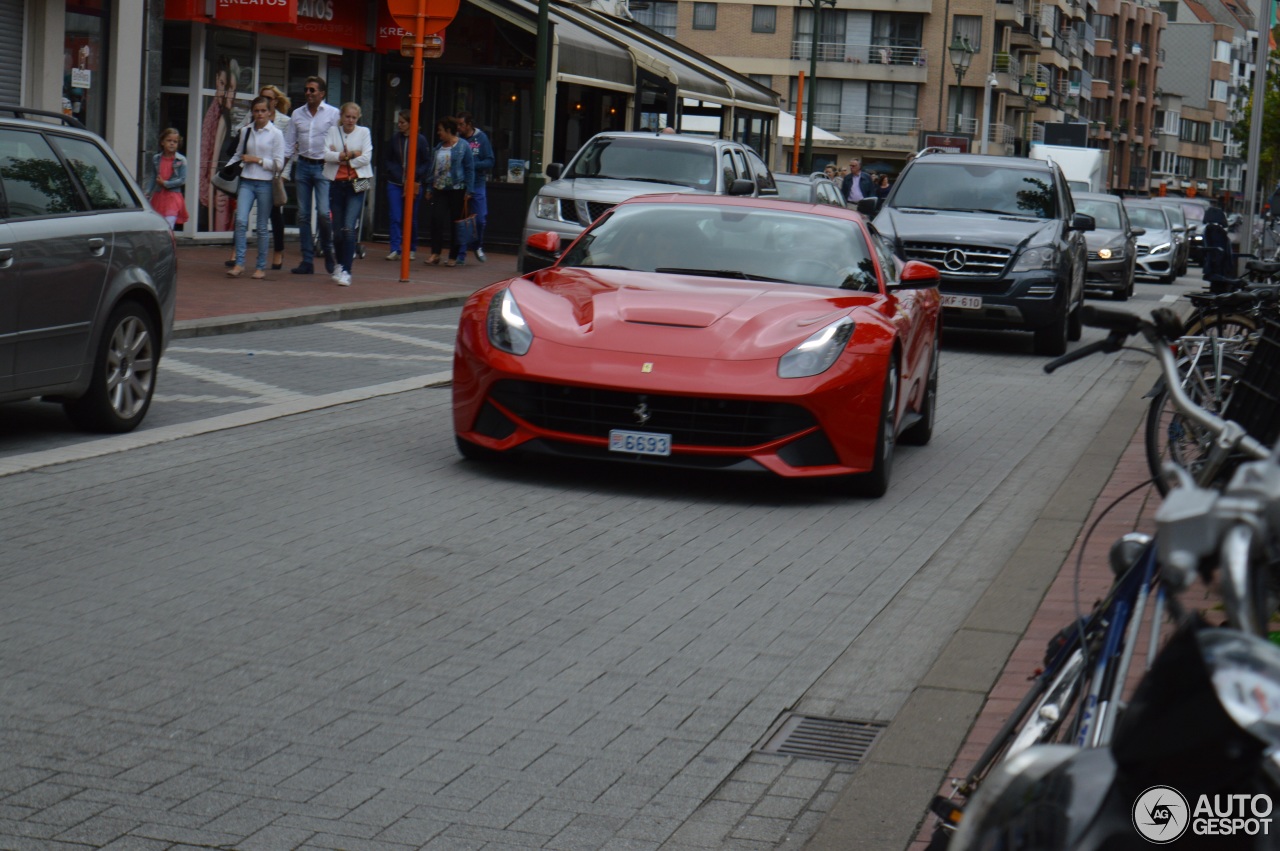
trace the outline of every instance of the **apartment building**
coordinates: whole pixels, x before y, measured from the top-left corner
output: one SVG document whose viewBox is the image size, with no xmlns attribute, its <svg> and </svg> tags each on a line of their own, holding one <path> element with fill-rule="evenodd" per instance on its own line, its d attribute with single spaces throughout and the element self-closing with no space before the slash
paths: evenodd
<svg viewBox="0 0 1280 851">
<path fill-rule="evenodd" d="M 1086 123 L 1090 145 L 1115 150 L 1115 187 L 1145 192 L 1154 155 L 1157 76 L 1162 64 L 1160 41 L 1167 17 L 1152 0 L 876 0 L 801 0 L 795 5 L 750 4 L 725 0 L 632 0 L 635 18 L 781 93 L 783 110 L 807 112 L 812 99 L 816 126 L 840 137 L 814 145 L 814 168 L 858 156 L 881 171 L 895 172 L 912 152 L 931 142 L 1000 155 L 1025 155 L 1031 142 L 1043 139 L 1045 124 Z M 816 78 L 807 81 L 801 108 L 798 77 L 808 73 L 815 54 Z M 789 158 L 773 166 L 789 171 Z"/>
</svg>

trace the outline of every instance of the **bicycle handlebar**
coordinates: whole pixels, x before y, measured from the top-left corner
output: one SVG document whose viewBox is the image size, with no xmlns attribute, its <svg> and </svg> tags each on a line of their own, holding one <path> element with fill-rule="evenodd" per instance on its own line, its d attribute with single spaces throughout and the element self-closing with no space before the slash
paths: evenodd
<svg viewBox="0 0 1280 851">
<path fill-rule="evenodd" d="M 1048 362 L 1042 367 L 1045 373 L 1051 374 L 1059 368 L 1065 365 L 1084 358 L 1098 352 L 1114 352 L 1120 349 L 1128 335 L 1114 330 L 1107 338 L 1083 346 Z"/>
</svg>

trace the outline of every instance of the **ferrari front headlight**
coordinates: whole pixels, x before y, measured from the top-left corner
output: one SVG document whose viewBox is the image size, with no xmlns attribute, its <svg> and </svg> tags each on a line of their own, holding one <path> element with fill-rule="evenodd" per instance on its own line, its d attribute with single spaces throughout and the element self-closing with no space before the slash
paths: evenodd
<svg viewBox="0 0 1280 851">
<path fill-rule="evenodd" d="M 495 294 L 490 303 L 487 315 L 487 332 L 490 343 L 498 349 L 516 355 L 525 355 L 529 350 L 533 339 L 533 335 L 516 302 L 508 287 Z"/>
<path fill-rule="evenodd" d="M 846 316 L 826 326 L 815 333 L 780 359 L 778 369 L 779 378 L 797 378 L 818 375 L 828 369 L 838 358 L 849 341 L 856 326 L 853 320 Z"/>
</svg>

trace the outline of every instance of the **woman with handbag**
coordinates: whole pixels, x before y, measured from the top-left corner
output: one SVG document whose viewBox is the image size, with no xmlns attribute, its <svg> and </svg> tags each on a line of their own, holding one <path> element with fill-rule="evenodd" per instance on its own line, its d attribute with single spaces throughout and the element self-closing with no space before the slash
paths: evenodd
<svg viewBox="0 0 1280 851">
<path fill-rule="evenodd" d="M 269 211 L 272 205 L 272 181 L 281 168 L 284 160 L 284 137 L 280 130 L 270 122 L 271 99 L 259 96 L 251 104 L 252 124 L 241 130 L 241 145 L 229 164 L 242 163 L 235 218 L 235 265 L 226 273 L 230 277 L 240 277 L 243 272 L 246 250 L 248 222 L 251 207 L 257 205 L 257 263 L 252 278 L 261 279 L 266 277 L 269 237 Z"/>
<path fill-rule="evenodd" d="M 470 145 L 459 137 L 458 121 L 450 116 L 437 121 L 436 131 L 439 142 L 434 148 L 431 163 L 432 173 L 426 189 L 429 206 L 431 255 L 425 262 L 434 265 L 439 265 L 444 237 L 447 233 L 449 242 L 449 258 L 445 265 L 454 266 L 465 262 L 465 243 L 460 243 L 456 235 L 454 223 L 463 218 L 466 199 L 471 195 L 474 181 L 474 163 Z"/>
<path fill-rule="evenodd" d="M 328 130 L 324 155 L 324 177 L 330 181 L 330 209 L 336 232 L 335 247 L 337 266 L 333 274 L 333 280 L 343 287 L 351 285 L 351 269 L 357 241 L 357 231 L 366 193 L 372 184 L 372 166 L 373 146 L 370 131 L 357 123 L 362 113 L 361 107 L 352 101 L 341 106 L 339 123 Z"/>
</svg>

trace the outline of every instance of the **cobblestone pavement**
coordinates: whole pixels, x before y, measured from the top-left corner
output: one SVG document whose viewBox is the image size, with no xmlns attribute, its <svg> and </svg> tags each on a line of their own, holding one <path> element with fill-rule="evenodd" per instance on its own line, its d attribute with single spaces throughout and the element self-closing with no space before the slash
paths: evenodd
<svg viewBox="0 0 1280 851">
<path fill-rule="evenodd" d="M 851 500 L 812 485 L 625 467 L 460 463 L 451 442 L 447 387 L 384 396 L 0 478 L 0 522 L 8 552 L 0 574 L 0 840 L 5 848 L 711 848 L 762 849 L 801 840 L 817 827 L 849 773 L 833 763 L 754 754 L 754 745 L 790 708 L 877 721 L 891 719 L 1012 546 L 1136 376 L 1140 363 L 1125 355 L 1046 380 L 1026 355 L 958 347 L 944 356 L 939 428 L 930 447 L 899 449 L 892 491 L 880 501 Z M 320 390 L 307 375 L 339 359 L 296 359 L 307 366 L 244 370 L 249 345 L 226 337 L 175 344 L 165 406 L 269 406 Z M 378 322 L 359 330 L 316 328 L 301 350 L 321 352 L 330 333 L 398 352 L 395 371 L 434 372 L 425 338 Z M 374 357 L 343 364 L 358 387 L 389 364 Z M 210 380 L 213 373 L 236 376 L 239 387 Z"/>
</svg>

